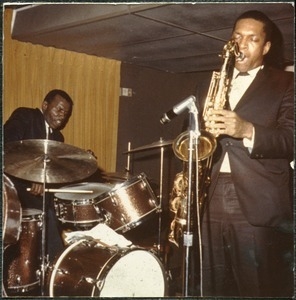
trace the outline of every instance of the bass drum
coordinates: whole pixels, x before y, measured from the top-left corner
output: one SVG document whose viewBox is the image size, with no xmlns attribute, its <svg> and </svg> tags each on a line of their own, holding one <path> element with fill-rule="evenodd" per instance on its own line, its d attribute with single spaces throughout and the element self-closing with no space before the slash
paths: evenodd
<svg viewBox="0 0 296 300">
<path fill-rule="evenodd" d="M 166 295 L 167 289 L 167 280 L 164 269 L 159 259 L 150 251 L 137 247 L 131 248 L 103 247 L 93 240 L 88 240 L 82 239 L 68 247 L 54 263 L 49 275 L 49 297 L 70 296 L 85 296 L 92 297 L 96 296 L 103 297 L 162 297 Z"/>
<path fill-rule="evenodd" d="M 19 239 L 21 231 L 22 213 L 21 205 L 18 196 L 17 192 L 11 180 L 3 173 L 3 225 L 2 238 L 5 246 L 11 245 L 16 243 Z"/>
</svg>

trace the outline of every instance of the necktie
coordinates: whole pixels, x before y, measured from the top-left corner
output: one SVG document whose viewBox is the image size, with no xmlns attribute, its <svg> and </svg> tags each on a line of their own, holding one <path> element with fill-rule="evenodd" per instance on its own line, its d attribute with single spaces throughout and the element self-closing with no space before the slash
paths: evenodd
<svg viewBox="0 0 296 300">
<path fill-rule="evenodd" d="M 227 100 L 225 104 L 224 108 L 228 110 L 231 110 L 231 108 L 229 100 L 229 96 L 228 94 Z M 247 72 L 240 72 L 236 75 L 235 79 L 236 79 L 240 76 L 247 76 L 250 74 Z"/>
<path fill-rule="evenodd" d="M 48 125 L 46 128 L 47 129 L 46 132 L 46 139 L 50 139 L 50 137 L 52 133 L 52 127 L 51 129 Z"/>
<path fill-rule="evenodd" d="M 247 72 L 239 72 L 236 77 L 236 78 L 240 76 L 247 76 L 250 74 Z"/>
</svg>

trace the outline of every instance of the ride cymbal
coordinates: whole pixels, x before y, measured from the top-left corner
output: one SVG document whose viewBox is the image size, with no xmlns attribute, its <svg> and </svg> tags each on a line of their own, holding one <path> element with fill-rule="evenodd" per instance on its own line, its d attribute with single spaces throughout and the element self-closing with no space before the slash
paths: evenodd
<svg viewBox="0 0 296 300">
<path fill-rule="evenodd" d="M 15 177 L 35 182 L 44 183 L 63 183 L 77 181 L 92 175 L 97 169 L 97 163 L 94 157 L 88 152 L 76 147 L 60 142 L 49 140 L 36 140 L 25 140 L 7 143 L 4 146 L 4 172 Z"/>
</svg>

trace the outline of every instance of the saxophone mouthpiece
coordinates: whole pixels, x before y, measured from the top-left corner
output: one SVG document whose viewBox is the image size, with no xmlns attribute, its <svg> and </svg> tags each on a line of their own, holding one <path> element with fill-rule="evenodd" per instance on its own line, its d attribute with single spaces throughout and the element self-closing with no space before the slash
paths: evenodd
<svg viewBox="0 0 296 300">
<path fill-rule="evenodd" d="M 236 57 L 236 61 L 242 61 L 245 57 L 245 55 L 241 52 L 240 51 Z"/>
</svg>

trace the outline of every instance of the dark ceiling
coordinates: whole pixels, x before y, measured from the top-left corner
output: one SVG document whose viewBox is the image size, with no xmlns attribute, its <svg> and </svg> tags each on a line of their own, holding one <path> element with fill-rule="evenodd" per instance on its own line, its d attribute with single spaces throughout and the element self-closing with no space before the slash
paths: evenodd
<svg viewBox="0 0 296 300">
<path fill-rule="evenodd" d="M 217 69 L 221 64 L 219 56 L 225 43 L 230 37 L 232 26 L 236 17 L 246 10 L 254 9 L 263 11 L 276 23 L 283 35 L 285 50 L 285 60 L 287 64 L 294 64 L 294 6 L 290 3 L 234 3 L 230 4 L 222 3 L 202 3 L 188 4 L 177 3 L 173 4 L 105 4 L 101 3 L 85 4 L 72 3 L 66 4 L 44 4 L 23 6 L 15 10 L 12 31 L 12 37 L 21 41 L 64 49 L 117 60 L 173 73 L 203 71 Z"/>
</svg>

